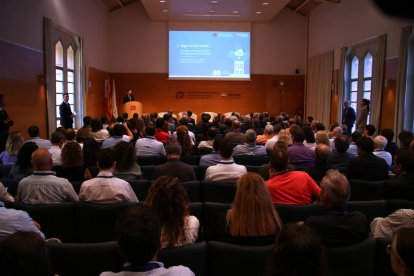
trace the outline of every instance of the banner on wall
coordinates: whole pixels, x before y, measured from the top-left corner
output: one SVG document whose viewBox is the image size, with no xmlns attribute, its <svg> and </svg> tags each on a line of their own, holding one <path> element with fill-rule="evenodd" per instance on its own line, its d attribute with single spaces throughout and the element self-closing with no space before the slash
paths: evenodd
<svg viewBox="0 0 414 276">
<path fill-rule="evenodd" d="M 106 80 L 105 81 L 105 86 L 106 88 L 105 95 L 108 95 L 108 99 L 107 103 L 108 110 L 107 114 L 109 119 L 117 118 L 118 116 L 118 114 L 116 102 L 116 96 L 115 81 L 113 78 L 112 86 L 112 90 L 111 92 L 110 83 L 110 79 Z"/>
</svg>

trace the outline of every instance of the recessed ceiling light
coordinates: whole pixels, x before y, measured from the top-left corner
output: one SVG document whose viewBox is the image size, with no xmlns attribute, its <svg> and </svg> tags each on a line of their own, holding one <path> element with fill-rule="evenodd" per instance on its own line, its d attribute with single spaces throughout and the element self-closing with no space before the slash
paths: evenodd
<svg viewBox="0 0 414 276">
<path fill-rule="evenodd" d="M 211 3 L 212 4 L 217 4 L 219 2 L 216 0 L 212 0 Z"/>
<path fill-rule="evenodd" d="M 270 4 L 268 2 L 264 2 L 262 3 L 264 6 L 268 6 Z"/>
<path fill-rule="evenodd" d="M 233 11 L 233 14 L 238 14 L 240 12 L 238 11 Z"/>
<path fill-rule="evenodd" d="M 166 13 L 168 12 L 168 9 L 164 9 L 163 12 Z"/>
<path fill-rule="evenodd" d="M 256 14 L 261 14 L 263 12 L 259 11 L 256 11 Z"/>
<path fill-rule="evenodd" d="M 167 0 L 161 0 L 158 2 L 163 3 L 167 2 L 165 1 Z"/>
<path fill-rule="evenodd" d="M 215 11 L 213 10 L 208 11 L 211 13 L 215 13 Z"/>
</svg>

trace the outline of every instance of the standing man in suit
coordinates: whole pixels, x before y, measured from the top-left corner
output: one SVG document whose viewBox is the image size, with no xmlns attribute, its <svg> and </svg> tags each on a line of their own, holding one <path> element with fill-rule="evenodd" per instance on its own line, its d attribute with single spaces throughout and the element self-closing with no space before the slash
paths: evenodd
<svg viewBox="0 0 414 276">
<path fill-rule="evenodd" d="M 356 115 L 355 110 L 351 107 L 349 106 L 349 102 L 350 101 L 346 100 L 344 102 L 344 107 L 342 115 L 343 116 L 342 123 L 346 125 L 347 127 L 347 134 L 350 135 L 352 134 L 353 123 L 354 124 L 356 120 Z"/>
<path fill-rule="evenodd" d="M 63 102 L 60 104 L 59 109 L 61 124 L 65 129 L 69 128 L 73 128 L 73 113 L 72 113 L 70 105 L 68 101 L 69 101 L 69 95 L 68 93 L 64 93 L 63 96 Z"/>
<path fill-rule="evenodd" d="M 127 95 L 123 97 L 123 102 L 122 100 L 123 104 L 124 104 L 130 101 L 135 101 L 135 99 L 133 95 L 132 94 L 132 90 L 130 89 L 127 90 Z"/>
</svg>

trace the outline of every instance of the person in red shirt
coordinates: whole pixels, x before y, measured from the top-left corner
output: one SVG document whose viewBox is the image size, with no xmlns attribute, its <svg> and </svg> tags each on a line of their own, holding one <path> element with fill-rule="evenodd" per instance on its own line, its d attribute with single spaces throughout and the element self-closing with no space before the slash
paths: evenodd
<svg viewBox="0 0 414 276">
<path fill-rule="evenodd" d="M 270 166 L 269 179 L 266 183 L 272 198 L 272 202 L 276 204 L 299 205 L 304 205 L 312 203 L 319 198 L 320 188 L 317 184 L 306 172 L 300 171 L 288 171 L 288 157 L 286 149 L 274 149 L 270 157 Z"/>
<path fill-rule="evenodd" d="M 163 129 L 165 121 L 163 118 L 159 117 L 160 118 L 157 118 L 155 123 L 156 127 L 155 132 L 155 136 L 156 140 L 160 142 L 165 143 L 169 142 L 169 133 L 165 131 Z"/>
</svg>

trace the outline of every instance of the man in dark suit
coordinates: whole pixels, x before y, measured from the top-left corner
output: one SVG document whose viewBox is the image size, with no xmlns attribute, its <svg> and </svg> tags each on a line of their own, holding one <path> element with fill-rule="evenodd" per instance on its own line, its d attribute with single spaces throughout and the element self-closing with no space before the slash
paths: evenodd
<svg viewBox="0 0 414 276">
<path fill-rule="evenodd" d="M 130 89 L 127 90 L 127 95 L 123 97 L 123 102 L 122 100 L 123 104 L 124 104 L 130 101 L 135 101 L 135 99 L 133 95 L 132 94 L 132 90 Z"/>
<path fill-rule="evenodd" d="M 61 125 L 62 126 L 66 129 L 69 128 L 73 128 L 73 113 L 72 113 L 70 105 L 68 101 L 69 101 L 69 95 L 68 93 L 64 93 L 63 96 L 63 102 L 60 104 L 59 109 Z"/>
<path fill-rule="evenodd" d="M 404 149 L 398 151 L 395 158 L 395 171 L 397 176 L 387 181 L 385 187 L 384 195 L 388 200 L 388 198 L 395 199 L 399 199 L 414 200 L 414 152 Z"/>
<path fill-rule="evenodd" d="M 376 156 L 373 154 L 374 148 L 374 141 L 369 137 L 362 136 L 356 143 L 357 147 L 358 157 L 351 160 L 348 167 L 347 174 L 348 179 L 356 179 L 368 181 L 378 181 L 388 179 L 388 166 L 385 160 Z"/>
<path fill-rule="evenodd" d="M 350 101 L 346 100 L 344 102 L 344 107 L 342 115 L 343 116 L 342 123 L 346 125 L 347 127 L 347 132 L 349 136 L 352 132 L 352 129 L 354 124 L 356 120 L 356 115 L 355 110 L 351 107 L 349 106 L 349 102 Z"/>
</svg>

